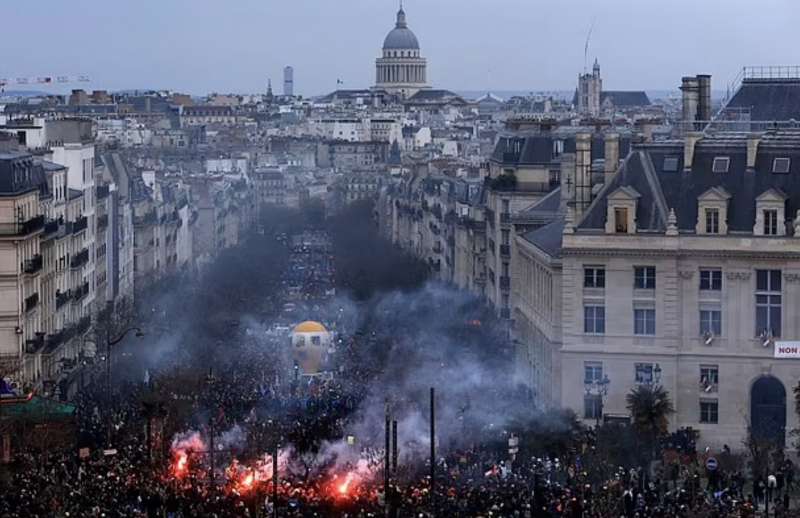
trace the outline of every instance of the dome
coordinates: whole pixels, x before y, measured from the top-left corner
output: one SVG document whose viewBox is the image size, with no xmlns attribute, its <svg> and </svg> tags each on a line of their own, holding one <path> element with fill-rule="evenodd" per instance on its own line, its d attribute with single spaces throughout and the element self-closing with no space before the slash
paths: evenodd
<svg viewBox="0 0 800 518">
<path fill-rule="evenodd" d="M 414 33 L 409 29 L 407 25 L 405 13 L 402 8 L 398 12 L 396 26 L 386 37 L 384 41 L 383 48 L 385 50 L 404 49 L 419 50 L 419 43 Z"/>
<path fill-rule="evenodd" d="M 314 321 L 304 321 L 296 326 L 293 331 L 295 333 L 314 333 L 327 332 L 327 330 L 321 323 Z"/>
<path fill-rule="evenodd" d="M 383 50 L 404 49 L 419 50 L 419 43 L 414 33 L 409 28 L 394 28 L 387 36 L 383 45 Z"/>
</svg>

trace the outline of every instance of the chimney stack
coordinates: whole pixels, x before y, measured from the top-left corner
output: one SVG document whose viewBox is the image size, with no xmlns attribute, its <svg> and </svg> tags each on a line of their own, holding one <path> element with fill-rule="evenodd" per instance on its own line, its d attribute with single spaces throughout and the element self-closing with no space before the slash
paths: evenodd
<svg viewBox="0 0 800 518">
<path fill-rule="evenodd" d="M 575 200 L 576 164 L 576 158 L 574 153 L 564 153 L 561 159 L 561 167 L 560 182 L 561 188 L 560 211 L 565 212 L 568 206 L 571 206 Z"/>
<path fill-rule="evenodd" d="M 749 173 L 755 171 L 757 155 L 758 150 L 762 136 L 762 134 L 758 133 L 750 133 L 747 138 L 747 158 L 746 169 Z"/>
<path fill-rule="evenodd" d="M 694 122 L 698 120 L 698 111 L 700 100 L 700 87 L 698 77 L 683 77 L 681 89 L 682 93 L 682 118 L 684 125 L 685 131 L 689 131 L 695 127 Z"/>
<path fill-rule="evenodd" d="M 703 138 L 704 134 L 702 132 L 692 131 L 685 134 L 684 145 L 684 172 L 689 172 L 692 168 L 696 144 Z"/>
<path fill-rule="evenodd" d="M 576 136 L 576 159 L 575 206 L 576 218 L 580 217 L 591 202 L 592 198 L 591 165 L 591 133 L 580 132 Z"/>
<path fill-rule="evenodd" d="M 711 76 L 703 74 L 697 76 L 699 99 L 697 114 L 698 120 L 705 122 L 710 121 L 712 116 L 711 109 Z"/>
<path fill-rule="evenodd" d="M 616 172 L 619 166 L 620 154 L 620 137 L 618 133 L 614 132 L 610 132 L 605 135 L 605 150 L 604 173 L 604 182 L 607 186 L 611 179 Z"/>
</svg>

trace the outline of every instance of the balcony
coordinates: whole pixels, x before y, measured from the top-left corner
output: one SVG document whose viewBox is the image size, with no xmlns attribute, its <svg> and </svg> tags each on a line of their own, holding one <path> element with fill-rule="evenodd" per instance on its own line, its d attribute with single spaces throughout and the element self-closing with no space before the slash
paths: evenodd
<svg viewBox="0 0 800 518">
<path fill-rule="evenodd" d="M 73 222 L 72 229 L 72 234 L 76 234 L 85 230 L 88 228 L 88 218 L 85 216 L 80 216 L 77 220 Z"/>
<path fill-rule="evenodd" d="M 27 297 L 24 301 L 24 309 L 25 313 L 31 312 L 38 306 L 39 300 L 39 293 L 35 293 Z"/>
<path fill-rule="evenodd" d="M 510 288 L 510 277 L 508 276 L 500 276 L 499 280 L 500 282 L 500 288 L 506 290 Z"/>
<path fill-rule="evenodd" d="M 72 296 L 74 303 L 78 303 L 89 294 L 89 283 L 85 282 L 75 290 L 73 291 Z"/>
<path fill-rule="evenodd" d="M 25 261 L 23 267 L 24 274 L 33 275 L 42 270 L 43 264 L 43 259 L 41 254 L 36 254 L 30 259 Z"/>
<path fill-rule="evenodd" d="M 69 302 L 72 297 L 71 293 L 69 290 L 66 292 L 61 292 L 59 289 L 56 293 L 56 308 L 59 309 Z"/>
<path fill-rule="evenodd" d="M 0 223 L 0 236 L 24 236 L 35 233 L 43 228 L 45 223 L 45 219 L 44 215 L 40 215 L 23 222 L 11 223 Z"/>
<path fill-rule="evenodd" d="M 110 190 L 108 185 L 102 185 L 96 187 L 96 197 L 98 200 L 106 198 L 109 194 Z"/>
<path fill-rule="evenodd" d="M 55 234 L 59 231 L 60 226 L 60 222 L 57 220 L 49 220 L 44 225 L 44 233 L 49 236 Z"/>
<path fill-rule="evenodd" d="M 510 257 L 510 245 L 500 245 L 499 249 L 501 257 Z"/>
<path fill-rule="evenodd" d="M 79 320 L 75 328 L 75 334 L 81 335 L 87 332 L 91 326 L 91 316 L 85 316 Z"/>
<path fill-rule="evenodd" d="M 108 225 L 108 219 L 109 219 L 107 214 L 98 217 L 97 220 L 97 228 L 98 232 L 100 232 L 106 229 Z"/>
<path fill-rule="evenodd" d="M 89 251 L 85 248 L 80 252 L 72 257 L 70 261 L 70 267 L 74 269 L 80 268 L 87 264 L 89 260 Z"/>
<path fill-rule="evenodd" d="M 36 338 L 26 340 L 25 345 L 25 354 L 36 354 L 44 348 L 45 344 L 45 333 L 36 333 Z"/>
</svg>

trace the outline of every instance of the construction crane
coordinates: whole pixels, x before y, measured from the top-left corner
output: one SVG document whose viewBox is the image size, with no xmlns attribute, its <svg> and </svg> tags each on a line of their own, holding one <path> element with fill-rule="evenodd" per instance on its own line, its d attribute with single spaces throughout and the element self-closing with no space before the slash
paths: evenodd
<svg viewBox="0 0 800 518">
<path fill-rule="evenodd" d="M 58 84 L 85 83 L 90 82 L 90 78 L 85 75 L 78 75 L 76 76 L 51 76 L 29 77 L 5 78 L 0 78 L 0 93 L 3 93 L 7 85 L 25 85 L 48 86 Z"/>
</svg>

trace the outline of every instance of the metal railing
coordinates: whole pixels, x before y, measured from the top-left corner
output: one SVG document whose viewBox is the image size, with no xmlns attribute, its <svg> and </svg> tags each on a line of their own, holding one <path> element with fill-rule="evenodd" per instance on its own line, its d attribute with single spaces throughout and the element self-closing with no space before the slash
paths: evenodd
<svg viewBox="0 0 800 518">
<path fill-rule="evenodd" d="M 89 251 L 85 248 L 80 252 L 72 257 L 70 261 L 70 267 L 76 269 L 81 267 L 86 264 L 89 260 Z"/>
<path fill-rule="evenodd" d="M 34 233 L 40 230 L 44 227 L 45 221 L 44 215 L 38 215 L 26 221 L 13 223 L 0 223 L 0 236 L 22 236 Z"/>
<path fill-rule="evenodd" d="M 39 293 L 35 293 L 24 299 L 24 309 L 26 313 L 31 311 L 37 307 L 39 302 Z"/>
<path fill-rule="evenodd" d="M 25 261 L 23 266 L 23 270 L 25 274 L 34 274 L 38 272 L 42 269 L 43 265 L 43 259 L 41 254 L 36 254 L 30 259 Z"/>
<path fill-rule="evenodd" d="M 73 234 L 76 234 L 87 229 L 88 227 L 88 218 L 85 216 L 81 216 L 73 222 L 72 231 Z"/>
</svg>

